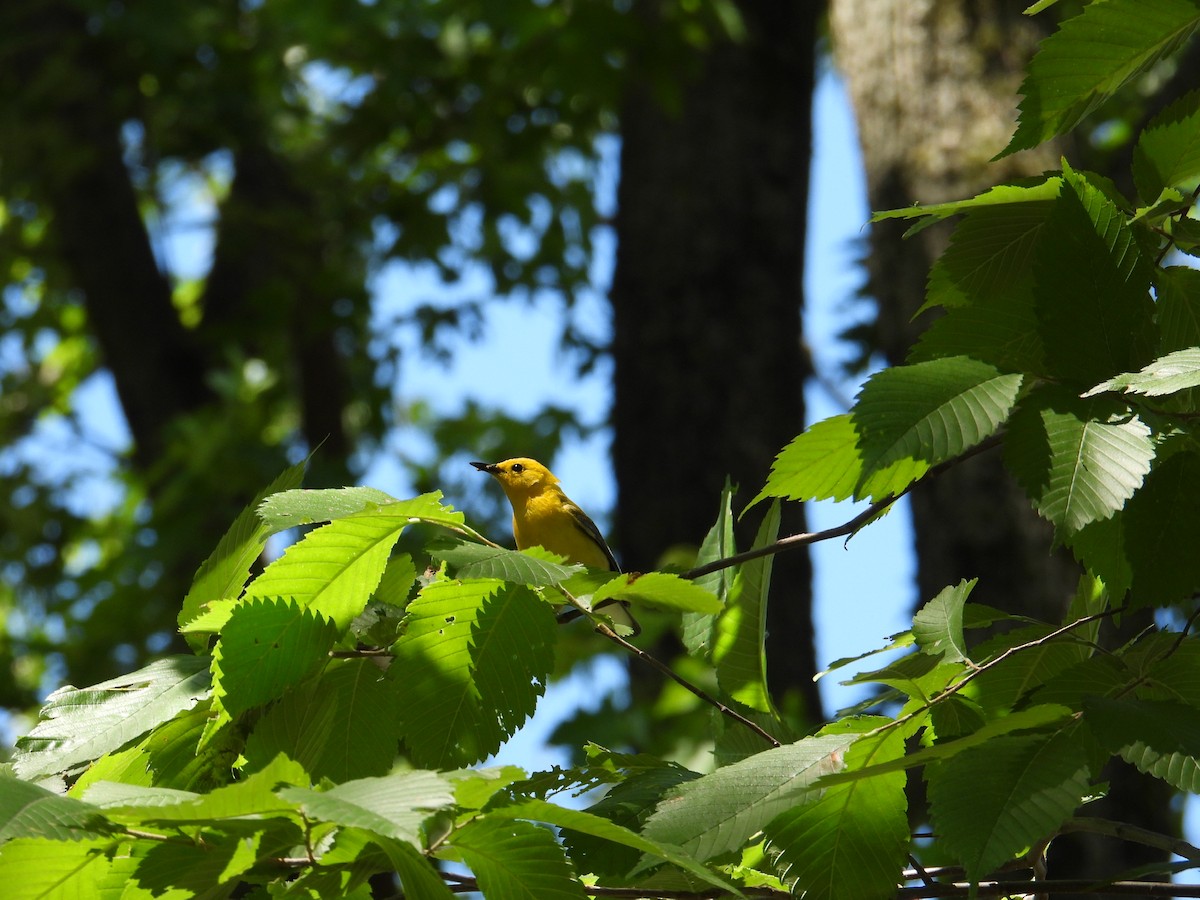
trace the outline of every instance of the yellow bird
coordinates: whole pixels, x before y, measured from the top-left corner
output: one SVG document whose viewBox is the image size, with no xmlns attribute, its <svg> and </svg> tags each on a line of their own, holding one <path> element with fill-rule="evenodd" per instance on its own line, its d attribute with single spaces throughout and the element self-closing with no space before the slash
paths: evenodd
<svg viewBox="0 0 1200 900">
<path fill-rule="evenodd" d="M 513 509 L 512 525 L 517 549 L 539 546 L 572 562 L 595 569 L 619 572 L 620 568 L 597 526 L 583 510 L 567 497 L 559 485 L 559 481 L 544 465 L 530 458 L 518 457 L 495 463 L 471 462 L 472 466 L 493 476 L 501 485 Z M 608 601 L 600 604 L 615 623 L 629 629 L 636 636 L 641 628 L 629 612 L 626 602 Z"/>
</svg>

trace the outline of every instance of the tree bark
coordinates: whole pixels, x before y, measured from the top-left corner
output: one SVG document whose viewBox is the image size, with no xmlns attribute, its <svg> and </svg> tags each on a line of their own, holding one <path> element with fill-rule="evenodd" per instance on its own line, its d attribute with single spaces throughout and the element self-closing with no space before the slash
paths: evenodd
<svg viewBox="0 0 1200 900">
<path fill-rule="evenodd" d="M 1024 16 L 1025 0 L 832 0 L 830 17 L 837 57 L 856 111 L 871 208 L 878 210 L 967 198 L 997 183 L 1055 168 L 1065 143 L 1055 142 L 993 162 L 989 160 L 1006 145 L 1016 121 L 1017 90 L 1047 20 Z M 1052 533 L 1004 469 L 997 453 L 970 460 L 915 488 L 910 495 L 917 557 L 919 598 L 923 601 L 962 578 L 980 578 L 971 598 L 1012 612 L 1054 620 L 1061 615 L 1078 579 L 1078 568 L 1065 552 L 1051 552 Z M 878 303 L 875 344 L 891 364 L 900 364 L 929 319 L 912 320 L 924 300 L 928 271 L 947 243 L 950 225 L 928 228 L 911 240 L 902 240 L 905 225 L 888 221 L 871 227 L 867 291 Z M 1158 857 L 1130 845 L 1101 847 L 1092 836 L 1070 835 L 1052 844 L 1051 865 L 1055 877 L 1099 877 Z M 1127 768 L 1115 774 L 1104 812 L 1089 806 L 1090 814 L 1113 815 L 1165 833 L 1176 827 L 1167 807 L 1165 787 Z"/>
<path fill-rule="evenodd" d="M 622 151 L 617 220 L 618 249 L 613 284 L 615 384 L 614 457 L 618 484 L 617 539 L 630 568 L 650 569 L 673 544 L 697 545 L 715 518 L 726 475 L 742 486 L 743 503 L 763 483 L 774 455 L 803 427 L 802 385 L 810 367 L 801 347 L 801 284 L 810 148 L 815 32 L 820 3 L 740 3 L 748 32 L 744 43 L 725 42 L 706 51 L 695 78 L 683 88 L 678 109 L 667 110 L 646 82 L 631 90 L 621 111 Z M 810 564 L 804 554 L 777 557 L 769 614 L 768 664 L 773 693 L 798 690 L 811 720 L 820 718 L 820 703 L 810 676 L 816 671 L 811 618 Z M 793 503 L 784 514 L 784 533 L 804 530 L 803 511 Z"/>
</svg>

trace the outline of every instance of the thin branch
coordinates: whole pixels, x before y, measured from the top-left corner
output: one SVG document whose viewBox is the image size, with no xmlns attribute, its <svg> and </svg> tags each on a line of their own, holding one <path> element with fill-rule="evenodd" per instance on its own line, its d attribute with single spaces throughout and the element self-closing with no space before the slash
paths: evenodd
<svg viewBox="0 0 1200 900">
<path fill-rule="evenodd" d="M 1067 822 L 1060 828 L 1059 833 L 1079 832 L 1103 835 L 1146 846 L 1181 857 L 1191 862 L 1200 864 L 1200 848 L 1182 839 L 1148 830 L 1131 824 L 1092 817 L 1080 817 Z"/>
<path fill-rule="evenodd" d="M 716 698 L 674 671 L 672 668 L 622 637 L 571 594 L 559 586 L 560 591 L 572 606 L 582 614 L 592 619 L 597 632 L 654 668 L 723 714 L 748 728 L 775 747 L 783 746 L 781 742 L 754 722 L 721 702 Z"/>
<path fill-rule="evenodd" d="M 1084 624 L 1118 614 L 1126 609 L 1122 606 L 1082 617 L 1066 624 L 1044 636 L 1009 648 L 994 658 L 972 669 L 960 680 L 948 686 L 930 698 L 927 703 L 892 721 L 880 726 L 866 735 L 873 735 L 903 725 L 932 707 L 954 695 L 976 678 L 1018 652 L 1038 647 Z"/>
<path fill-rule="evenodd" d="M 887 496 L 873 503 L 862 512 L 841 525 L 813 533 L 801 533 L 784 537 L 771 544 L 711 562 L 682 573 L 680 578 L 693 579 L 745 562 L 791 549 L 839 537 L 851 536 L 906 494 L 923 479 L 936 474 L 999 445 L 1001 434 L 994 434 L 958 456 L 934 466 L 920 479 L 913 481 L 897 494 Z"/>
</svg>

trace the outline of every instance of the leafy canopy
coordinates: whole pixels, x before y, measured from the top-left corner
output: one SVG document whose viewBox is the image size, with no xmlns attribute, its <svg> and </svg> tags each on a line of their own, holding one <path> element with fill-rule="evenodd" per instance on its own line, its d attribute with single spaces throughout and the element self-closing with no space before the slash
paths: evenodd
<svg viewBox="0 0 1200 900">
<path fill-rule="evenodd" d="M 408 896 L 443 897 L 474 887 L 488 897 L 585 898 L 593 889 L 634 887 L 640 895 L 892 897 L 904 882 L 942 876 L 976 882 L 1025 859 L 1063 829 L 1099 827 L 1078 809 L 1103 788 L 1104 763 L 1117 756 L 1184 792 L 1200 786 L 1200 637 L 1164 626 L 1102 651 L 1099 623 L 1132 608 L 1189 604 L 1200 590 L 1200 448 L 1194 426 L 1200 411 L 1200 279 L 1184 258 L 1200 254 L 1200 232 L 1190 215 L 1200 180 L 1200 92 L 1167 108 L 1140 133 L 1132 160 L 1136 199 L 1063 160 L 1061 171 L 954 203 L 879 214 L 925 222 L 956 217 L 956 231 L 930 280 L 927 304 L 946 310 L 913 350 L 911 362 L 871 378 L 848 413 L 815 425 L 782 450 L 758 501 L 770 500 L 751 552 L 736 554 L 728 491 L 693 572 L 590 577 L 542 552 L 515 553 L 489 543 L 435 493 L 401 501 L 371 490 L 297 491 L 294 471 L 236 522 L 197 576 L 178 620 L 196 655 L 170 657 L 120 679 L 52 695 L 0 781 L 0 872 L 13 897 L 227 895 L 247 883 L 261 896 L 366 897 L 369 876 L 394 872 Z M 1001 445 L 1005 464 L 1081 565 L 1079 589 L 1062 621 L 1019 619 L 970 602 L 973 580 L 945 587 L 883 648 L 907 654 L 853 681 L 880 687 L 870 704 L 806 735 L 772 703 L 762 650 L 771 554 L 816 538 L 777 537 L 779 503 L 818 498 L 870 500 L 872 506 L 839 533 L 862 527 L 920 479 Z M 541 773 L 481 766 L 537 707 L 565 633 L 554 612 L 611 596 L 681 615 L 686 658 L 676 673 L 714 712 L 712 771 L 586 745 L 583 765 Z M 1200 26 L 1200 6 L 1185 0 L 1104 0 L 1064 23 L 1030 67 L 1014 150 L 1062 131 L 1180 44 Z M 935 838 L 915 841 L 907 820 L 906 783 L 923 779 Z M 253 579 L 248 568 L 272 533 L 321 522 Z M 555 795 L 603 786 L 608 793 L 581 811 Z M 593 640 L 629 646 L 595 615 Z M 1178 842 L 1102 826 L 1162 849 Z M 1013 892 L 1053 894 L 1054 882 L 1025 883 Z M 437 862 L 465 863 L 471 875 L 447 874 Z"/>
</svg>

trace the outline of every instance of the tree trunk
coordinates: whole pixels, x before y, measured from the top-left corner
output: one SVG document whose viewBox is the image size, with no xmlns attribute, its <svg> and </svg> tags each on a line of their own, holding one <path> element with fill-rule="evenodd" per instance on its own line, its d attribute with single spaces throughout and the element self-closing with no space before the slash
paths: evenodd
<svg viewBox="0 0 1200 900">
<path fill-rule="evenodd" d="M 695 79 L 683 88 L 678 110 L 666 110 L 645 81 L 631 92 L 621 110 L 622 152 L 617 221 L 618 247 L 613 285 L 615 381 L 615 462 L 618 485 L 617 539 L 630 568 L 650 569 L 673 544 L 698 544 L 715 517 L 726 475 L 742 486 L 742 503 L 763 483 L 774 455 L 803 427 L 802 384 L 809 366 L 801 347 L 801 282 L 810 149 L 815 33 L 820 3 L 740 3 L 748 31 L 744 43 L 725 42 L 705 52 Z M 768 661 L 773 693 L 798 690 L 811 720 L 820 718 L 819 700 L 810 676 L 816 670 L 812 639 L 810 565 L 804 553 L 777 557 L 769 614 Z M 784 515 L 784 533 L 804 530 L 803 511 L 793 504 Z"/>
<path fill-rule="evenodd" d="M 833 0 L 830 21 L 839 65 L 846 79 L 857 117 L 871 208 L 878 210 L 969 197 L 996 183 L 1057 168 L 1062 145 L 1053 143 L 991 163 L 990 159 L 1006 145 L 1016 120 L 1017 90 L 1047 19 L 1022 16 L 1026 0 Z M 1052 619 L 1061 616 L 1078 576 L 1078 568 L 1065 553 L 1051 551 L 1051 528 L 1035 514 L 994 453 L 978 457 L 914 488 L 911 499 L 921 601 L 963 578 L 980 577 L 972 599 L 1014 612 Z M 951 227 L 931 227 L 907 242 L 901 238 L 906 225 L 889 221 L 871 227 L 867 292 L 878 301 L 877 346 L 891 364 L 901 363 L 927 320 L 911 321 L 924 299 L 928 270 L 945 246 Z M 1097 877 L 1148 861 L 1143 849 L 1128 844 L 1101 848 L 1094 839 L 1075 834 L 1055 841 L 1051 858 L 1052 874 L 1063 877 Z M 1114 776 L 1107 810 L 1090 814 L 1113 815 L 1161 832 L 1176 827 L 1166 807 L 1167 790 L 1127 768 Z"/>
</svg>

